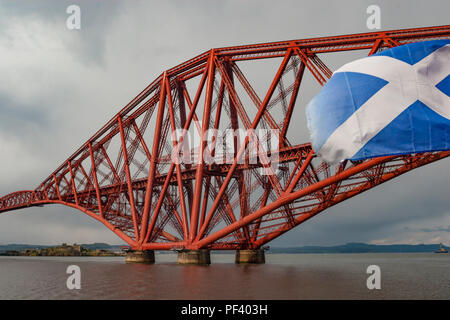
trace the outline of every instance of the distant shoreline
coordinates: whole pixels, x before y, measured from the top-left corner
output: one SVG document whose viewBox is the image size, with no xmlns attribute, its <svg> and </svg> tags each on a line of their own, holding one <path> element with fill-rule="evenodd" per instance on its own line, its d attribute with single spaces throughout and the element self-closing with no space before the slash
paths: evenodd
<svg viewBox="0 0 450 320">
<path fill-rule="evenodd" d="M 102 257 L 123 256 L 126 254 L 120 250 L 116 251 L 111 250 L 111 246 L 105 247 L 106 244 L 102 244 L 80 245 L 76 244 L 70 245 L 63 243 L 62 245 L 54 246 L 46 246 L 24 245 L 15 244 L 11 245 L 0 245 L 0 256 L 15 256 L 38 257 Z"/>
<path fill-rule="evenodd" d="M 348 243 L 343 245 L 329 246 L 313 246 L 291 247 L 270 247 L 267 253 L 336 253 L 334 254 L 343 253 L 432 253 L 439 249 L 439 244 L 420 244 L 414 245 L 402 244 L 380 245 L 361 243 Z M 0 245 L 0 255 L 19 256 L 31 256 L 35 255 L 42 256 L 123 256 L 122 246 L 118 245 L 111 245 L 104 243 L 87 244 L 75 245 L 78 251 L 78 246 L 83 247 L 78 252 L 74 253 L 72 246 L 67 246 L 67 250 L 61 249 L 61 246 L 51 246 L 22 244 L 16 244 Z M 27 249 L 29 254 L 6 254 L 6 252 L 26 252 Z M 228 252 L 216 251 L 214 249 L 213 253 L 226 253 Z M 43 253 L 48 252 L 46 254 L 37 255 L 39 252 Z M 54 248 L 60 248 L 58 253 Z M 449 247 L 443 246 L 445 249 L 449 250 Z M 48 254 L 50 251 L 54 254 Z M 49 250 L 53 247 L 53 251 Z"/>
<path fill-rule="evenodd" d="M 273 247 L 268 250 L 272 253 L 348 253 L 432 253 L 440 248 L 440 244 L 420 244 L 414 245 L 402 244 L 380 245 L 361 243 L 346 243 L 348 244 L 333 246 L 314 246 L 292 247 L 288 248 L 284 247 Z M 443 246 L 446 250 L 450 247 Z"/>
</svg>

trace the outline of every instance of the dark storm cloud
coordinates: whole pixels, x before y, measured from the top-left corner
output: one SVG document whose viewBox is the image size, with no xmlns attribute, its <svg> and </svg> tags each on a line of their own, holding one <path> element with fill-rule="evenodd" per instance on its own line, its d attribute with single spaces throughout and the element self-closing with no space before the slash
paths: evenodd
<svg viewBox="0 0 450 320">
<path fill-rule="evenodd" d="M 41 111 L 35 107 L 23 106 L 19 106 L 8 97 L 0 93 L 0 113 L 2 116 L 0 119 L 0 130 L 5 131 L 17 131 L 17 127 L 23 129 L 29 126 L 34 126 L 42 128 L 48 125 L 48 118 L 46 113 Z M 21 133 L 24 131 L 19 131 L 17 132 Z"/>
<path fill-rule="evenodd" d="M 405 231 L 412 231 L 431 232 L 450 232 L 450 225 L 448 226 L 437 226 L 430 228 L 416 228 L 404 227 Z"/>
<path fill-rule="evenodd" d="M 66 26 L 65 22 L 69 15 L 66 11 L 67 7 L 71 5 L 77 5 L 83 8 L 82 13 L 82 27 L 78 32 L 73 34 L 79 36 L 81 41 L 77 41 L 69 44 L 73 53 L 77 55 L 81 62 L 89 65 L 96 64 L 102 64 L 104 61 L 105 47 L 105 36 L 108 32 L 124 2 L 117 0 L 100 1 L 82 0 L 75 1 L 71 0 L 63 0 L 59 1 L 51 0 L 41 0 L 37 1 L 21 0 L 3 0 L 1 4 L 2 8 L 2 12 L 0 16 L 16 17 L 20 17 L 28 19 L 37 19 L 46 23 L 54 25 L 56 29 L 62 30 L 66 30 Z M 0 26 L 5 24 L 4 19 L 0 19 Z M 1 33 L 4 28 L 0 28 L 0 35 Z"/>
<path fill-rule="evenodd" d="M 0 2 L 0 122 L 0 149 L 2 156 L 0 171 L 0 194 L 34 187 L 149 83 L 165 70 L 213 47 L 351 33 L 366 32 L 367 5 L 378 4 L 381 8 L 382 30 L 448 24 L 449 1 L 319 1 L 312 2 L 288 1 L 69 1 L 47 0 L 43 1 L 5 0 Z M 403 176 L 329 209 L 274 241 L 273 245 L 333 244 L 354 241 L 403 242 L 449 240 L 445 226 L 450 225 L 450 213 L 448 196 L 449 160 L 443 160 Z M 0 216 L 0 242 L 37 242 L 41 243 L 102 241 L 121 242 L 108 229 L 80 212 L 61 206 L 50 206 L 6 213 Z M 312 81 L 303 83 L 294 116 L 296 123 L 288 133 L 293 143 L 302 143 L 309 140 L 303 107 L 320 89 Z M 72 4 L 81 6 L 82 22 L 80 31 L 69 31 L 66 27 L 66 7 Z M 324 56 L 324 60 L 333 70 L 344 63 L 360 57 L 357 52 Z M 264 70 L 249 67 L 256 90 L 264 89 L 267 81 Z"/>
</svg>

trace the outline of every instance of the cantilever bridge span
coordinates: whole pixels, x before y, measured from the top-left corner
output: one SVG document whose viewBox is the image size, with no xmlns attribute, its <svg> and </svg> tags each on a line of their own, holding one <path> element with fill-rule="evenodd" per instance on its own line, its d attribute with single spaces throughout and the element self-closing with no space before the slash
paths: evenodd
<svg viewBox="0 0 450 320">
<path fill-rule="evenodd" d="M 417 41 L 450 38 L 450 26 L 440 26 L 279 42 L 212 49 L 163 73 L 147 87 L 51 174 L 34 190 L 15 192 L 0 198 L 0 212 L 49 204 L 63 204 L 80 210 L 102 223 L 136 250 L 205 249 L 259 249 L 268 242 L 330 207 L 413 169 L 450 156 L 450 151 L 383 157 L 362 161 L 345 161 L 335 166 L 320 161 L 309 143 L 302 143 L 289 134 L 295 121 L 292 117 L 305 75 L 309 73 L 320 85 L 324 85 L 333 73 L 324 62 L 326 56 L 335 53 L 355 50 L 369 55 L 383 49 Z M 263 159 L 269 153 L 257 152 L 256 161 L 241 160 L 252 136 L 246 134 L 242 144 L 227 156 L 231 161 L 220 163 L 207 163 L 200 152 L 210 148 L 205 141 L 187 151 L 198 155 L 198 161 L 189 163 L 171 161 L 172 150 L 185 136 L 174 133 L 181 128 L 202 136 L 210 129 L 272 129 L 280 133 L 276 157 L 277 171 Z M 278 65 L 267 80 L 268 88 L 263 94 L 257 92 L 244 68 L 246 64 L 269 59 Z"/>
</svg>

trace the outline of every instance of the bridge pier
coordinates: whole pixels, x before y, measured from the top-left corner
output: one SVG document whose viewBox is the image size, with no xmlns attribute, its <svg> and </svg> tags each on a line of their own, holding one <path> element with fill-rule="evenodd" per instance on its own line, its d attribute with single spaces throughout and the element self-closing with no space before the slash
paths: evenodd
<svg viewBox="0 0 450 320">
<path fill-rule="evenodd" d="M 264 249 L 254 249 L 252 250 L 236 250 L 235 257 L 235 263 L 238 264 L 264 264 L 265 262 L 265 254 Z"/>
<path fill-rule="evenodd" d="M 210 251 L 206 249 L 201 249 L 199 250 L 184 250 L 178 251 L 178 256 L 177 260 L 178 264 L 185 264 L 204 265 L 208 265 L 211 263 L 210 258 Z"/>
<path fill-rule="evenodd" d="M 138 263 L 151 264 L 155 263 L 155 259 L 154 252 L 153 250 L 133 250 L 127 252 L 125 261 L 127 262 L 125 263 Z"/>
</svg>

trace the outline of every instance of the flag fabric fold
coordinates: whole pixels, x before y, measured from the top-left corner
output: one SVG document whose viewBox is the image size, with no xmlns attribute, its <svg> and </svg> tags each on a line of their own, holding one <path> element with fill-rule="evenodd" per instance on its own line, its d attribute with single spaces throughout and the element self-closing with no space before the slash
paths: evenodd
<svg viewBox="0 0 450 320">
<path fill-rule="evenodd" d="M 389 49 L 349 63 L 336 70 L 317 96 L 313 98 L 306 108 L 307 119 L 314 151 L 326 161 L 334 163 L 347 159 L 358 160 L 381 156 L 450 150 L 450 40 L 433 40 L 408 44 Z"/>
</svg>

